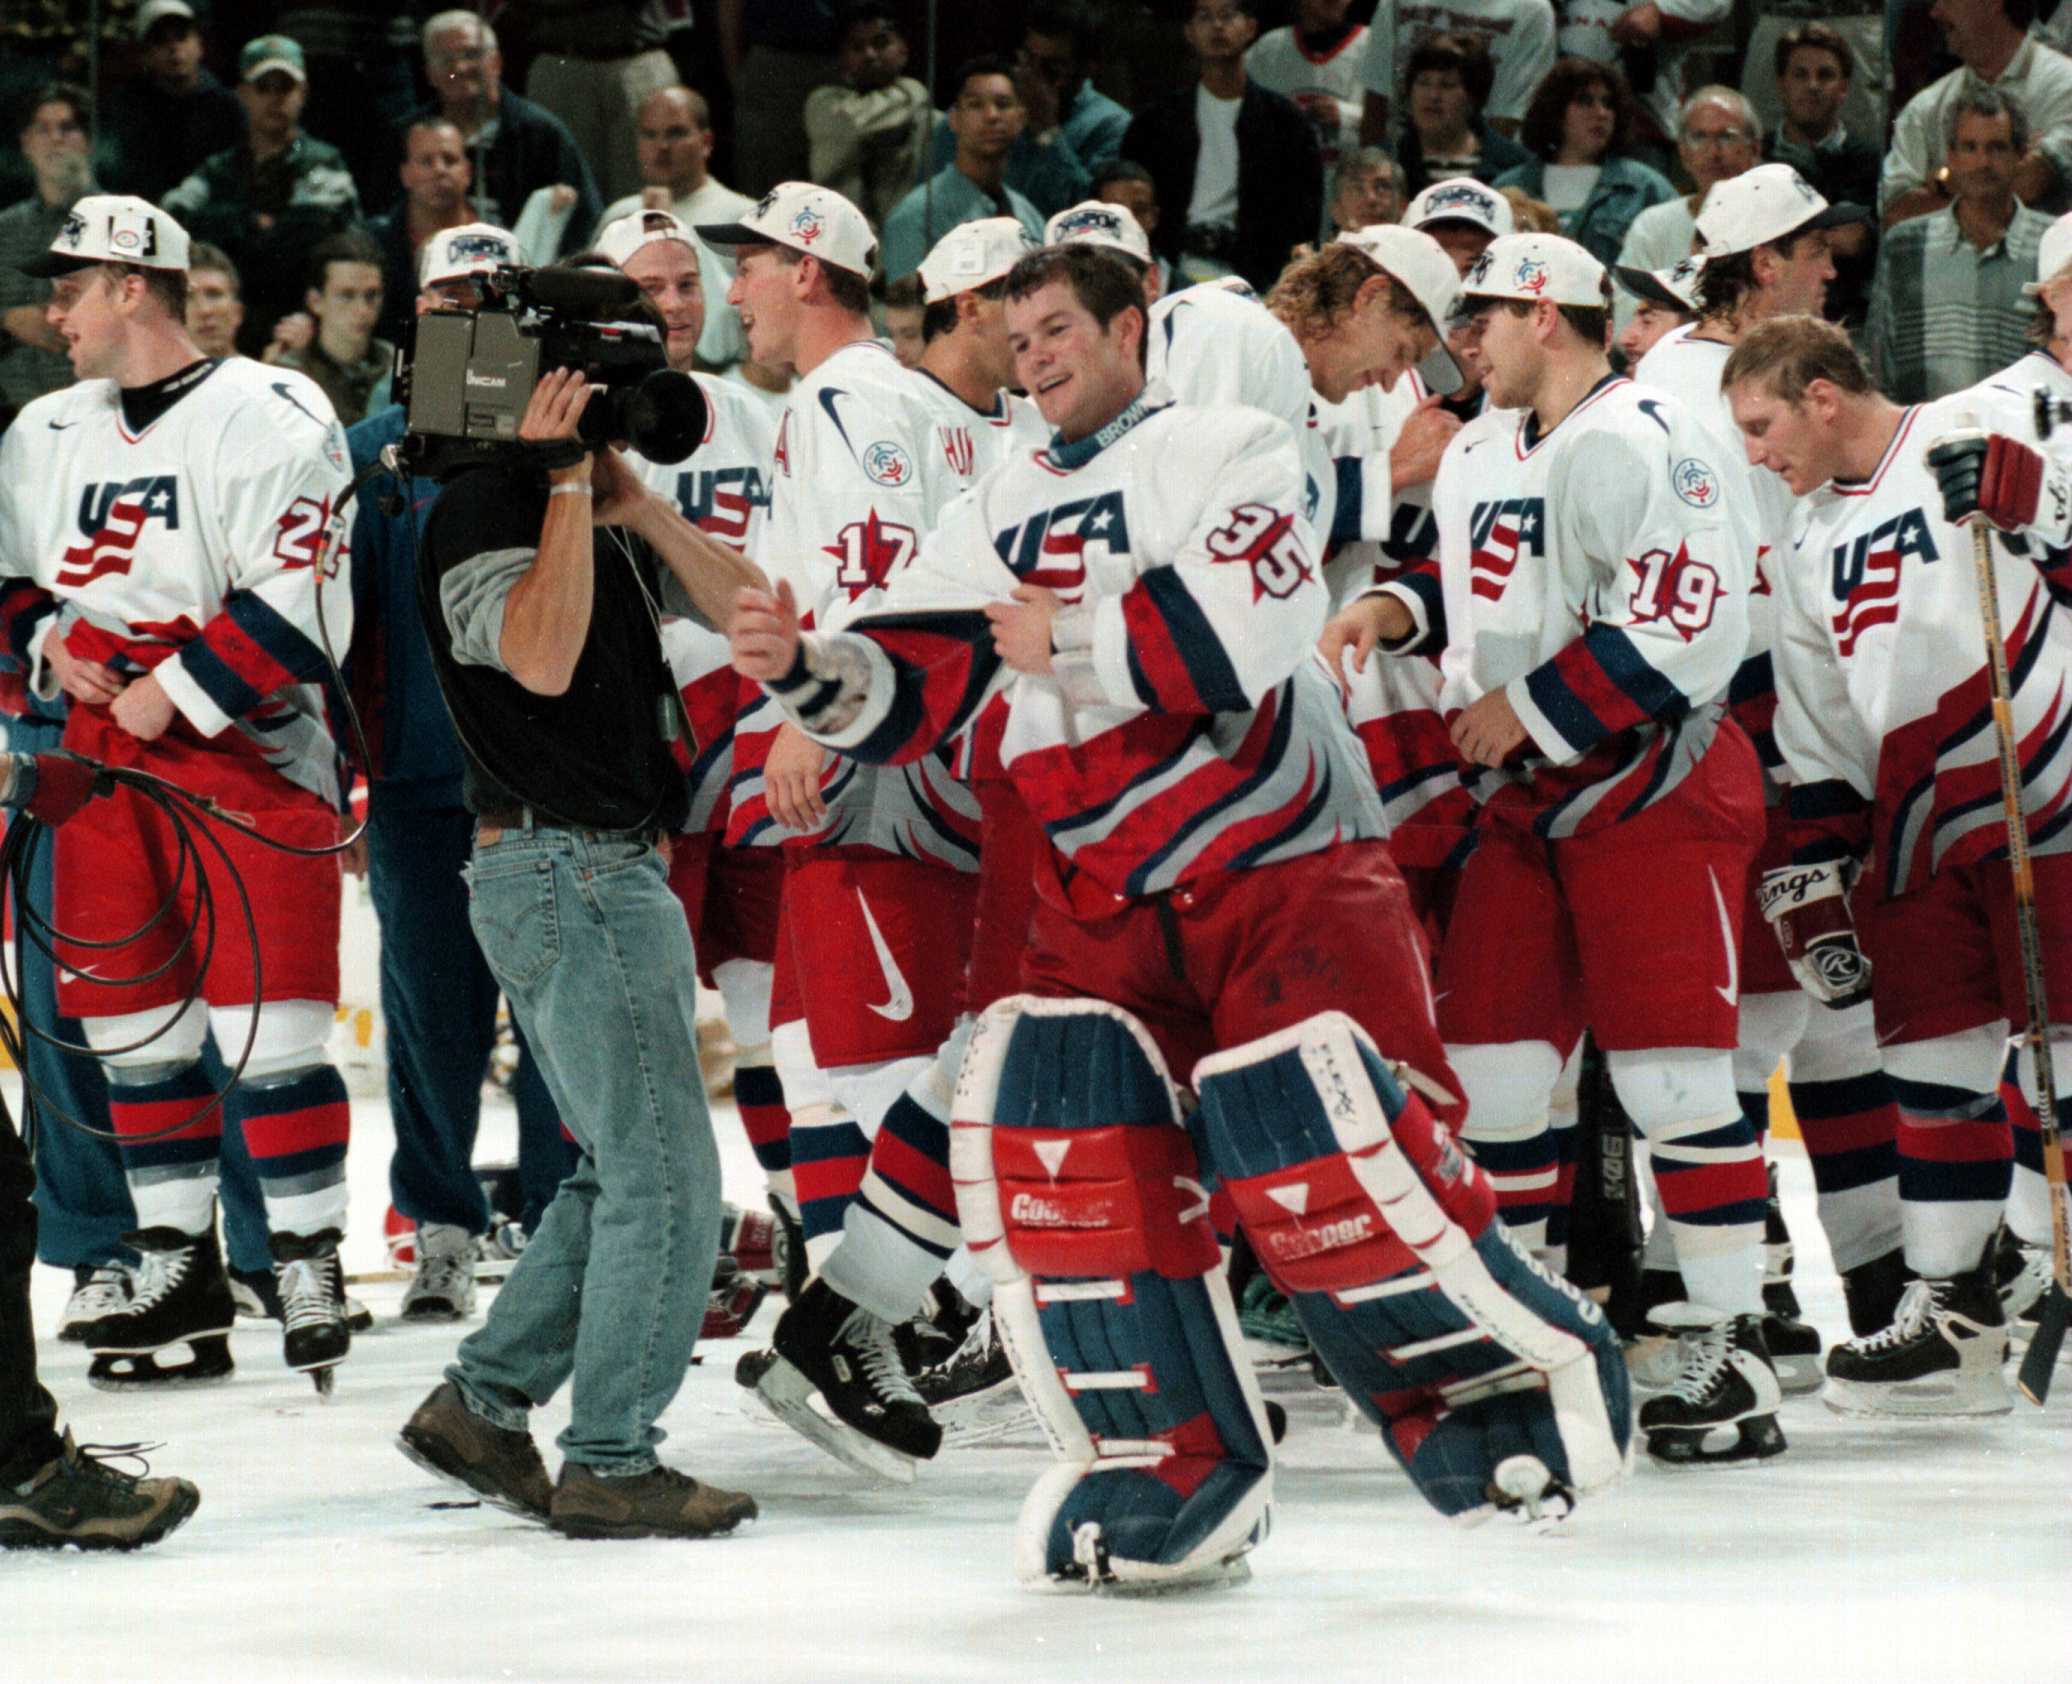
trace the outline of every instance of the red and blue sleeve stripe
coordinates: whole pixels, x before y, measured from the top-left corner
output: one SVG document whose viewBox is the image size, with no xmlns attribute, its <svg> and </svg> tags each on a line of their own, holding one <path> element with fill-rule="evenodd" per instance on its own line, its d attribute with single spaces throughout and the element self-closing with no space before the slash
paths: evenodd
<svg viewBox="0 0 2072 1684">
<path fill-rule="evenodd" d="M 1171 713 L 1247 712 L 1251 707 L 1228 656 L 1207 617 L 1179 574 L 1173 568 L 1155 568 L 1144 574 L 1122 599 L 1128 638 L 1129 672 L 1138 697 L 1148 709 Z"/>
<path fill-rule="evenodd" d="M 1425 634 L 1408 642 L 1391 646 L 1389 652 L 1394 656 L 1439 655 L 1447 645 L 1447 623 L 1442 589 L 1436 562 L 1426 561 L 1406 569 L 1388 582 L 1414 594 L 1422 608 L 1427 629 Z"/>
<path fill-rule="evenodd" d="M 1667 677 L 1650 664 L 1623 630 L 1599 623 L 1526 676 L 1527 691 L 1539 712 L 1574 750 L 1582 753 L 1612 735 L 1650 720 L 1670 720 L 1688 711 L 1688 700 Z"/>
<path fill-rule="evenodd" d="M 328 674 L 324 657 L 314 642 L 257 595 L 240 590 L 227 597 L 221 611 L 203 628 L 200 636 L 181 650 L 181 663 L 188 674 L 223 714 L 236 719 L 252 712 L 267 696 L 292 684 L 321 680 Z"/>
<path fill-rule="evenodd" d="M 1807 864 L 1861 857 L 1869 845 L 1871 804 L 1843 779 L 1828 779 L 1787 785 L 1785 796 L 1792 856 L 1794 864 Z"/>
<path fill-rule="evenodd" d="M 977 609 L 874 615 L 850 629 L 877 644 L 891 663 L 894 690 L 885 715 L 863 740 L 842 750 L 844 756 L 867 763 L 897 764 L 917 759 L 960 730 L 976 712 L 1000 666 L 987 617 Z M 810 721 L 813 707 L 807 702 L 799 712 Z"/>
</svg>

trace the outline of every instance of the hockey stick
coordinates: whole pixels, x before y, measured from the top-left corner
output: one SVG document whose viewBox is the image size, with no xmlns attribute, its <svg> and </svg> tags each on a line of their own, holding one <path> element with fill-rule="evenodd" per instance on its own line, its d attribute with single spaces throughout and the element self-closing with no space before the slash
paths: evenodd
<svg viewBox="0 0 2072 1684">
<path fill-rule="evenodd" d="M 2018 1387 L 2031 1402 L 2041 1406 L 2047 1398 L 2072 1303 L 2068 1296 L 2068 1238 L 2065 1208 L 2065 1167 L 2056 1107 L 2053 1062 L 2048 1032 L 2049 1014 L 2036 911 L 2031 855 L 2022 798 L 2022 777 L 2012 719 L 2010 679 L 1999 614 L 1990 528 L 1982 517 L 1972 527 L 1974 556 L 1985 641 L 2025 993 L 2026 1035 L 2036 1069 L 2036 1108 L 2043 1142 L 2053 1228 L 2053 1284 L 2041 1311 L 2039 1325 L 2018 1373 Z"/>
</svg>

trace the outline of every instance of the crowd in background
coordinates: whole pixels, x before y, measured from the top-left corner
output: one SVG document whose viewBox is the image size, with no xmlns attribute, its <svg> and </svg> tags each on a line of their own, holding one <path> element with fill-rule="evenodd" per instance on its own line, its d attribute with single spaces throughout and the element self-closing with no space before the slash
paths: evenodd
<svg viewBox="0 0 2072 1684">
<path fill-rule="evenodd" d="M 951 226 L 1010 214 L 1040 238 L 1044 219 L 1089 196 L 1127 205 L 1145 227 L 1169 285 L 1236 274 L 1264 292 L 1296 247 L 1393 217 L 1430 183 L 1468 175 L 1507 191 L 1523 225 L 1559 228 L 1607 262 L 1660 272 L 1689 251 L 1708 189 L 1764 160 L 1788 161 L 1830 201 L 1873 205 L 1878 219 L 1838 240 L 1827 312 L 1860 337 L 1892 395 L 1913 402 L 1961 389 L 2020 354 L 2034 309 L 2023 294 L 2043 228 L 2072 196 L 2072 5 L 2032 0 L 1742 0 L 1028 0 L 1024 5 L 929 7 L 924 0 L 531 0 L 468 11 L 366 0 L 314 6 L 210 0 L 14 6 L 0 29 L 0 90 L 15 144 L 0 160 L 0 421 L 71 375 L 42 307 L 48 288 L 11 267 L 44 247 L 85 192 L 128 191 L 164 205 L 208 249 L 195 263 L 191 325 L 205 350 L 259 356 L 311 374 L 350 424 L 373 407 L 410 317 L 419 252 L 441 230 L 480 220 L 510 229 L 530 261 L 577 253 L 606 222 L 641 204 L 668 208 L 690 224 L 730 218 L 783 179 L 819 181 L 863 207 L 879 234 L 881 317 L 898 344 L 920 258 Z M 749 365 L 719 256 L 704 252 L 709 310 L 698 361 L 774 396 L 789 373 Z"/>
</svg>

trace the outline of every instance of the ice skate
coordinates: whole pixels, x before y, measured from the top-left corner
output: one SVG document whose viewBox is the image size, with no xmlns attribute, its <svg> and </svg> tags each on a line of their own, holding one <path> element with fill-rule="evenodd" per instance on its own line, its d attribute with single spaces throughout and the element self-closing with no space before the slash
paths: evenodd
<svg viewBox="0 0 2072 1684">
<path fill-rule="evenodd" d="M 1766 1459 L 1782 1453 L 1787 1444 L 1775 1417 L 1782 1391 L 1763 1338 L 1761 1315 L 1738 1315 L 1688 1302 L 1662 1305 L 1651 1314 L 1656 1325 L 1677 1334 L 1680 1369 L 1672 1386 L 1640 1407 L 1638 1422 L 1651 1457 L 1676 1465 L 1714 1465 Z"/>
<path fill-rule="evenodd" d="M 123 1241 L 140 1255 L 128 1303 L 88 1326 L 84 1341 L 95 1355 L 87 1377 L 97 1388 L 113 1390 L 151 1386 L 204 1383 L 227 1377 L 234 1370 L 226 1338 L 237 1317 L 224 1276 L 220 1250 L 213 1228 L 195 1236 L 166 1226 L 126 1234 Z"/>
<path fill-rule="evenodd" d="M 336 1251 L 341 1236 L 336 1229 L 325 1229 L 311 1235 L 279 1233 L 270 1237 L 283 1313 L 283 1355 L 288 1368 L 308 1373 L 320 1395 L 329 1395 L 334 1383 L 336 1366 L 344 1360 L 351 1344 L 351 1332 L 347 1324 L 342 1271 Z"/>
<path fill-rule="evenodd" d="M 1894 1249 L 1840 1272 L 1852 1333 L 1859 1337 L 1874 1334 L 1891 1324 L 1897 1314 L 1899 1302 L 1913 1278 L 1900 1248 Z"/>
<path fill-rule="evenodd" d="M 981 1310 L 960 1348 L 947 1359 L 914 1376 L 915 1389 L 942 1430 L 945 1446 L 959 1447 L 997 1440 L 1036 1425 L 1034 1413 L 1027 1405 L 989 1308 Z"/>
<path fill-rule="evenodd" d="M 80 1266 L 74 1270 L 75 1285 L 58 1322 L 57 1339 L 72 1343 L 85 1343 L 94 1323 L 128 1305 L 131 1292 L 131 1271 L 120 1263 Z"/>
<path fill-rule="evenodd" d="M 2009 1414 L 2013 1404 L 2002 1373 L 2009 1346 L 2001 1296 L 1994 1283 L 1994 1247 L 1990 1241 L 1978 1264 L 1958 1276 L 1914 1281 L 1904 1293 L 1893 1321 L 1886 1329 L 1836 1348 L 1829 1356 L 1824 1400 L 1837 1414 L 1930 1417 Z"/>
<path fill-rule="evenodd" d="M 475 1313 L 477 1240 L 463 1227 L 455 1224 L 425 1223 L 418 1225 L 416 1245 L 417 1269 L 403 1296 L 399 1318 L 414 1322 L 448 1322 L 462 1320 Z"/>
</svg>

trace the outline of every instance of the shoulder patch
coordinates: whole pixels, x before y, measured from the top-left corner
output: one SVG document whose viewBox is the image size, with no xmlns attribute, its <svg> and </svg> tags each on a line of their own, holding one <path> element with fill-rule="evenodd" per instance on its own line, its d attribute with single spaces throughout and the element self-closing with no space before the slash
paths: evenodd
<svg viewBox="0 0 2072 1684">
<path fill-rule="evenodd" d="M 866 447 L 860 455 L 859 461 L 868 478 L 874 483 L 892 488 L 905 487 L 914 477 L 914 466 L 907 452 L 896 441 L 880 440 Z"/>
<path fill-rule="evenodd" d="M 1687 457 L 1677 462 L 1672 471 L 1672 484 L 1678 496 L 1689 505 L 1701 509 L 1709 509 L 1717 505 L 1720 493 L 1718 478 L 1707 464 L 1695 458 Z"/>
</svg>

